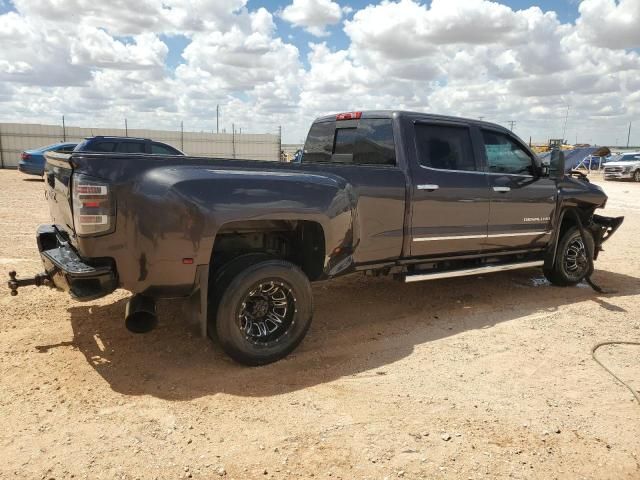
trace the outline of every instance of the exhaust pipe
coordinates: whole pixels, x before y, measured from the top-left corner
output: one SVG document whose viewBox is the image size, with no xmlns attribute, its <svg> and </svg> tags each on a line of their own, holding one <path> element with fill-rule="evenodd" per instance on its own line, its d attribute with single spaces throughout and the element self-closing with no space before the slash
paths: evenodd
<svg viewBox="0 0 640 480">
<path fill-rule="evenodd" d="M 155 299 L 137 294 L 132 297 L 126 305 L 125 316 L 125 324 L 127 329 L 134 333 L 146 333 L 152 330 L 157 324 L 156 306 Z"/>
</svg>

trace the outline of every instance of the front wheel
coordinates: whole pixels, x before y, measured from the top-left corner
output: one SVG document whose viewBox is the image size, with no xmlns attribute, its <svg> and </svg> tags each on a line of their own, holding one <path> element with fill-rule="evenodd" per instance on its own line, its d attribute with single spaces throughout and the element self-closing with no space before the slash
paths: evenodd
<svg viewBox="0 0 640 480">
<path fill-rule="evenodd" d="M 559 286 L 572 286 L 578 284 L 586 277 L 591 274 L 592 263 L 588 261 L 587 252 L 580 232 L 577 227 L 570 227 L 563 235 L 558 244 L 556 257 L 554 266 L 550 269 L 544 268 L 545 277 L 553 284 Z M 594 249 L 594 243 L 593 238 L 590 232 L 586 229 L 585 234 L 588 243 L 589 251 L 593 253 Z"/>
<path fill-rule="evenodd" d="M 640 169 L 634 172 L 633 179 L 636 182 L 640 182 Z"/>
<path fill-rule="evenodd" d="M 270 259 L 252 264 L 236 272 L 225 287 L 217 305 L 216 320 L 216 331 L 221 347 L 232 358 L 241 363 L 252 366 L 268 364 L 283 358 L 296 348 L 303 339 L 311 324 L 313 309 L 311 288 L 308 278 L 298 267 L 289 262 L 277 259 Z"/>
</svg>

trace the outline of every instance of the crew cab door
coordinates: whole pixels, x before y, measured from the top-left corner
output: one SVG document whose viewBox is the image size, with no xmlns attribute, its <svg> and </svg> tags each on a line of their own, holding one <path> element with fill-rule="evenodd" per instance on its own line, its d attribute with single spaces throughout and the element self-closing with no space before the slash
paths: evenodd
<svg viewBox="0 0 640 480">
<path fill-rule="evenodd" d="M 353 214 L 353 223 L 344 240 L 345 244 L 352 244 L 354 249 L 352 256 L 357 265 L 395 259 L 402 254 L 406 191 L 406 173 L 400 169 L 396 161 L 395 143 L 391 118 L 356 117 L 352 119 L 316 122 L 312 125 L 305 144 L 301 169 L 335 175 L 349 183 L 344 195 L 350 195 L 357 206 Z M 328 212 L 337 217 L 351 220 L 337 210 Z M 349 226 L 345 224 L 337 230 L 348 230 Z"/>
<path fill-rule="evenodd" d="M 489 208 L 489 190 L 487 176 L 481 169 L 477 149 L 471 139 L 479 133 L 464 123 L 414 120 L 413 124 L 407 122 L 406 128 L 413 131 L 414 144 L 407 147 L 408 151 L 414 151 L 416 156 L 409 155 L 412 182 L 411 191 L 411 235 L 410 250 L 411 256 L 444 256 L 482 251 L 488 228 Z"/>
<path fill-rule="evenodd" d="M 488 236 L 485 245 L 485 250 L 528 249 L 542 247 L 548 243 L 551 237 L 551 218 L 556 207 L 557 187 L 553 179 L 538 176 L 533 155 L 516 137 L 498 130 L 482 129 L 482 141 L 491 195 Z"/>
</svg>

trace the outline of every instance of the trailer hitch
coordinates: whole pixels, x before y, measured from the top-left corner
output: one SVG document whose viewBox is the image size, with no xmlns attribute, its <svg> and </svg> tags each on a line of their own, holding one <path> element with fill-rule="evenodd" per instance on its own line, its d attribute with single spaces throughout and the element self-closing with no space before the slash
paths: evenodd
<svg viewBox="0 0 640 480">
<path fill-rule="evenodd" d="M 17 275 L 15 271 L 9 271 L 9 277 L 8 286 L 11 291 L 11 295 L 14 296 L 18 295 L 18 288 L 21 287 L 34 285 L 39 287 L 40 286 L 53 286 L 51 279 L 47 273 L 37 274 L 33 277 L 22 279 L 17 279 L 16 276 Z"/>
</svg>

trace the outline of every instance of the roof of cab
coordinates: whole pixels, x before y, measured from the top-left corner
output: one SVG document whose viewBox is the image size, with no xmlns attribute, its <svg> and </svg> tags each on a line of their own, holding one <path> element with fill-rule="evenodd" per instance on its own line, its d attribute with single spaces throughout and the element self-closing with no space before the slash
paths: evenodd
<svg viewBox="0 0 640 480">
<path fill-rule="evenodd" d="M 474 124 L 489 127 L 496 128 L 500 130 L 510 131 L 503 126 L 493 123 L 480 120 L 461 117 L 442 115 L 422 112 L 399 110 L 361 110 L 361 119 L 372 118 L 396 118 L 409 117 L 439 121 L 462 122 Z M 323 116 L 315 118 L 314 123 L 335 120 L 336 116 L 342 112 Z"/>
</svg>

